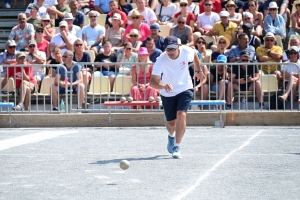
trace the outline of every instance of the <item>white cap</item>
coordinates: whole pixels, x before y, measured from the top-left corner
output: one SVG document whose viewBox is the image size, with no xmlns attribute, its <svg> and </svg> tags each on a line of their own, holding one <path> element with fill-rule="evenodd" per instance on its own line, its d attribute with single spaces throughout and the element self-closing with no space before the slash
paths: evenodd
<svg viewBox="0 0 300 200">
<path fill-rule="evenodd" d="M 219 14 L 220 17 L 229 17 L 229 12 L 227 11 L 221 11 Z"/>
</svg>

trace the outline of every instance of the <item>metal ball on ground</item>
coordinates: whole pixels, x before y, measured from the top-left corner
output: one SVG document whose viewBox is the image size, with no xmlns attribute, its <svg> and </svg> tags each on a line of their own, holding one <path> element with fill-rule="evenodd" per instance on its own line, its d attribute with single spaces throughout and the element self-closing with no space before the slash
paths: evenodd
<svg viewBox="0 0 300 200">
<path fill-rule="evenodd" d="M 148 99 L 149 102 L 153 102 L 154 101 L 154 97 L 152 96 L 151 95 Z"/>
<path fill-rule="evenodd" d="M 126 100 L 126 98 L 125 97 L 121 97 L 120 100 L 123 104 Z"/>
<path fill-rule="evenodd" d="M 127 98 L 128 103 L 129 102 L 132 102 L 133 100 L 133 98 L 131 96 Z"/>
</svg>

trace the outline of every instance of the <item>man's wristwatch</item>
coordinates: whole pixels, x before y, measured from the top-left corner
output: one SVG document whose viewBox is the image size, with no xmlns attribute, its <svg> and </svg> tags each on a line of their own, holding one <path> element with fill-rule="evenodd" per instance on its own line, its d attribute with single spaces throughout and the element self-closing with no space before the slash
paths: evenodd
<svg viewBox="0 0 300 200">
<path fill-rule="evenodd" d="M 195 73 L 199 73 L 200 74 L 204 72 L 201 70 L 199 71 L 195 71 Z"/>
</svg>

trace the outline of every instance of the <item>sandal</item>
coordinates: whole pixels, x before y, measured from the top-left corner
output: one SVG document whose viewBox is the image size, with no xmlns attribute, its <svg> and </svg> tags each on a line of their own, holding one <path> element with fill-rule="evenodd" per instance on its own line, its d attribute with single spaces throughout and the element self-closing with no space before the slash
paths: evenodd
<svg viewBox="0 0 300 200">
<path fill-rule="evenodd" d="M 15 106 L 14 105 L 13 110 L 22 111 L 23 110 L 23 106 L 19 104 Z"/>
</svg>

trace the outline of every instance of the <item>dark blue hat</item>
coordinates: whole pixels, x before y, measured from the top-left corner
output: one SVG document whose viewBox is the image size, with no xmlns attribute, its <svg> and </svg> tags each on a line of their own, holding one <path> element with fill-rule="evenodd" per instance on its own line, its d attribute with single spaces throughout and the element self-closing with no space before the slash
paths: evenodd
<svg viewBox="0 0 300 200">
<path fill-rule="evenodd" d="M 153 24 L 150 26 L 150 29 L 155 29 L 159 30 L 160 33 L 161 31 L 159 25 L 160 24 L 155 24 L 157 23 Z"/>
<path fill-rule="evenodd" d="M 179 46 L 178 42 L 178 38 L 174 36 L 167 36 L 164 41 L 164 44 L 165 48 L 178 48 Z"/>
</svg>

